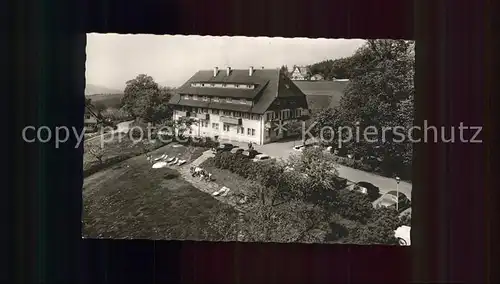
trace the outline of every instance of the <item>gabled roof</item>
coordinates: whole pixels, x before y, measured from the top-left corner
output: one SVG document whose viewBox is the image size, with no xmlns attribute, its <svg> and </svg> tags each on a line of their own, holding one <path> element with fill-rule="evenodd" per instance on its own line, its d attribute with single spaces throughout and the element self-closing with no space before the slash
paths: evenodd
<svg viewBox="0 0 500 284">
<path fill-rule="evenodd" d="M 295 84 L 306 96 L 309 108 L 314 112 L 327 108 L 332 108 L 336 106 L 340 103 L 340 100 L 344 93 L 347 86 L 348 82 L 338 81 L 294 81 Z"/>
<path fill-rule="evenodd" d="M 270 82 L 278 76 L 278 70 L 266 69 L 254 69 L 252 76 L 249 76 L 249 70 L 231 70 L 230 75 L 227 76 L 226 70 L 219 70 L 217 76 L 213 76 L 213 70 L 203 70 L 196 73 L 182 86 L 177 91 L 178 94 L 188 94 L 204 96 L 213 96 L 239 98 L 252 99 L 256 97 L 259 93 L 265 89 Z M 257 86 L 253 89 L 217 88 L 213 87 L 194 87 L 190 85 L 193 83 L 198 83 L 207 84 L 214 83 L 237 84 L 252 84 Z"/>
<path fill-rule="evenodd" d="M 309 75 L 310 73 L 310 71 L 308 67 L 302 66 L 295 66 L 294 69 L 295 72 L 295 69 L 299 69 L 297 70 L 304 76 Z"/>
<path fill-rule="evenodd" d="M 225 69 L 218 71 L 217 76 L 213 76 L 213 70 L 205 70 L 199 71 L 192 76 L 187 82 L 182 85 L 172 97 L 169 104 L 196 107 L 223 109 L 261 114 L 265 113 L 277 98 L 284 98 L 297 96 L 306 98 L 304 93 L 297 87 L 277 69 L 255 69 L 250 77 L 248 69 L 241 69 L 231 70 L 230 74 L 228 77 Z M 209 101 L 191 100 L 181 99 L 181 95 L 187 94 L 206 96 L 228 97 L 251 100 L 254 102 L 254 106 L 234 103 L 222 103 Z M 257 86 L 253 89 L 218 88 L 216 87 L 193 87 L 191 83 L 210 83 L 243 84 L 253 84 Z M 307 108 L 307 103 L 304 98 L 305 106 L 302 107 Z"/>
</svg>

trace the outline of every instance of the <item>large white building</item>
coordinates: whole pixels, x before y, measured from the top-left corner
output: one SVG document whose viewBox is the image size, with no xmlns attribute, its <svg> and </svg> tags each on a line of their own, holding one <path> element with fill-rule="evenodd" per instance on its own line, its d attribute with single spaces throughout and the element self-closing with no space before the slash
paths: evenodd
<svg viewBox="0 0 500 284">
<path fill-rule="evenodd" d="M 205 70 L 199 71 L 177 90 L 176 94 L 170 99 L 170 104 L 174 110 L 173 118 L 177 120 L 181 117 L 193 118 L 196 122 L 187 133 L 193 136 L 254 143 L 260 145 L 282 139 L 286 137 L 300 134 L 301 122 L 308 119 L 309 113 L 307 102 L 305 95 L 294 83 L 277 69 L 256 69 L 252 68 L 241 70 L 233 70 L 229 67 L 224 70 L 220 70 L 216 67 L 212 70 Z"/>
</svg>

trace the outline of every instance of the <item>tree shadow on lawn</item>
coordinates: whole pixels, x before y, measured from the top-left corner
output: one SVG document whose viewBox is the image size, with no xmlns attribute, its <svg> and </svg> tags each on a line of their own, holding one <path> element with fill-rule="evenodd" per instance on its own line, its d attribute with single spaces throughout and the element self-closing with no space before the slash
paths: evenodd
<svg viewBox="0 0 500 284">
<path fill-rule="evenodd" d="M 138 238 L 147 239 L 210 240 L 215 238 L 217 234 L 208 227 L 208 221 L 212 215 L 223 214 L 228 217 L 220 222 L 237 222 L 237 212 L 231 207 L 217 201 L 207 194 L 200 191 L 179 177 L 179 172 L 169 168 L 151 169 L 151 164 L 143 162 L 139 165 L 134 165 L 126 169 L 127 173 L 114 176 L 112 171 L 103 177 L 104 181 L 100 180 L 91 191 L 85 194 L 84 200 L 83 235 L 87 237 L 110 238 Z"/>
</svg>

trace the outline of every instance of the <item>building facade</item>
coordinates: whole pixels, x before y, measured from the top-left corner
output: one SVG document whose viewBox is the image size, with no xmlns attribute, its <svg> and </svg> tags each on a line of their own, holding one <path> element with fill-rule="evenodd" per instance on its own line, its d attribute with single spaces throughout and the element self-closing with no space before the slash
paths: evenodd
<svg viewBox="0 0 500 284">
<path fill-rule="evenodd" d="M 85 109 L 84 118 L 84 131 L 87 132 L 94 132 L 98 130 L 98 121 L 96 116 L 95 115 L 95 111 L 91 106 L 87 105 Z"/>
<path fill-rule="evenodd" d="M 190 118 L 196 122 L 184 134 L 197 137 L 208 137 L 223 140 L 246 142 L 250 142 L 260 145 L 300 134 L 302 122 L 308 118 L 309 112 L 305 95 L 294 83 L 277 69 L 255 69 L 251 67 L 247 70 L 233 70 L 229 67 L 223 70 L 216 69 L 199 71 L 180 87 L 170 101 L 173 110 L 173 119 Z"/>
<path fill-rule="evenodd" d="M 308 80 L 310 79 L 310 72 L 308 68 L 307 67 L 295 66 L 294 66 L 293 70 L 291 73 L 290 78 L 297 81 Z"/>
</svg>

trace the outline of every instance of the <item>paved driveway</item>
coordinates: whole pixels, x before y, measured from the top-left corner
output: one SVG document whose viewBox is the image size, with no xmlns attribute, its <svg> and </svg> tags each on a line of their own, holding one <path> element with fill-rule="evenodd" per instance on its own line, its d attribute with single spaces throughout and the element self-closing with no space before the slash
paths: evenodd
<svg viewBox="0 0 500 284">
<path fill-rule="evenodd" d="M 375 174 L 359 170 L 345 166 L 339 164 L 338 168 L 339 176 L 353 182 L 359 182 L 363 181 L 371 183 L 380 188 L 382 194 L 392 190 L 396 190 L 397 184 L 395 179 L 385 177 Z M 293 150 L 293 146 L 302 144 L 301 140 L 290 140 L 288 141 L 281 141 L 263 145 L 254 145 L 254 148 L 258 151 L 273 157 L 285 159 L 289 157 L 293 153 L 301 153 Z M 398 188 L 401 193 L 403 193 L 411 200 L 412 183 L 400 182 Z M 231 143 L 237 145 L 243 148 L 247 147 L 247 143 Z"/>
</svg>

